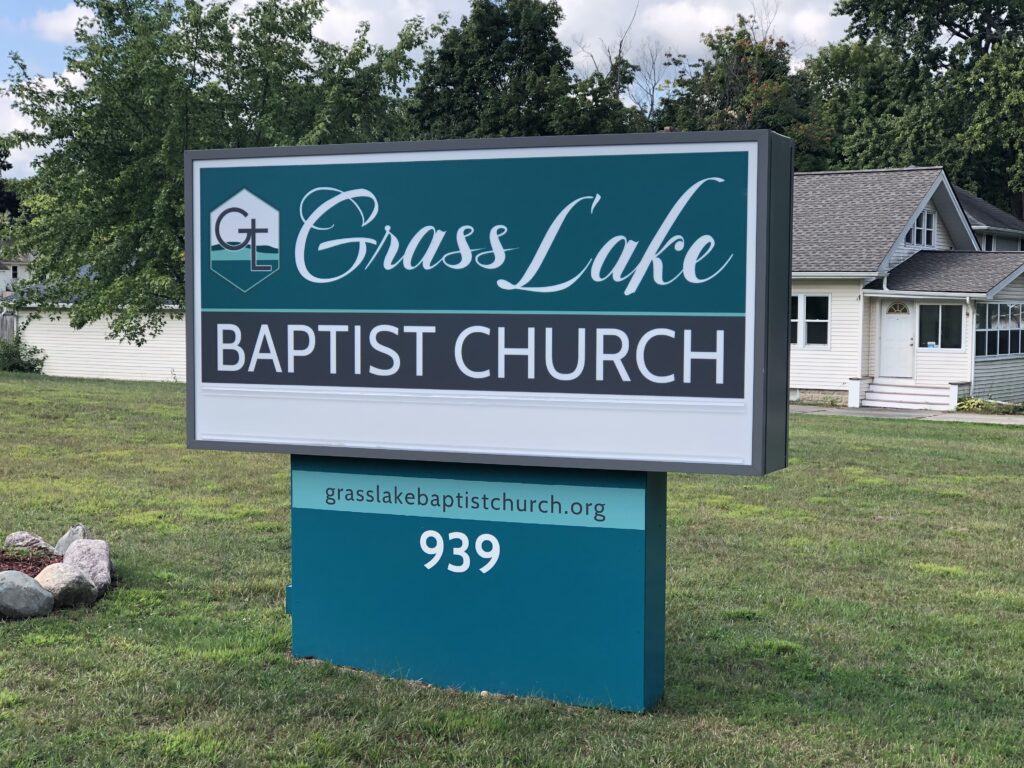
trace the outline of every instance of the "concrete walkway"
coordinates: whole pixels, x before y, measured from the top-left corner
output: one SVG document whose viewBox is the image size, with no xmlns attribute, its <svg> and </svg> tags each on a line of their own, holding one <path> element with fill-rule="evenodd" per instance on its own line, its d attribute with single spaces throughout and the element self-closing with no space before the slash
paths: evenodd
<svg viewBox="0 0 1024 768">
<path fill-rule="evenodd" d="M 956 412 L 878 408 L 841 408 L 790 403 L 790 409 L 792 413 L 895 419 L 940 421 L 945 422 L 964 422 L 1024 426 L 1024 414 L 1003 415 L 967 412 Z"/>
</svg>

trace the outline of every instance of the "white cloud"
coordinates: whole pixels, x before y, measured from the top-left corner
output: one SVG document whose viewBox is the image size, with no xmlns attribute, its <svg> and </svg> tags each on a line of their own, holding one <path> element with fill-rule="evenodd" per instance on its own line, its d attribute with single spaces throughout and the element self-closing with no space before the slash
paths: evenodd
<svg viewBox="0 0 1024 768">
<path fill-rule="evenodd" d="M 404 22 L 416 16 L 422 16 L 431 24 L 441 12 L 448 12 L 453 22 L 457 23 L 461 16 L 469 10 L 468 0 L 449 0 L 445 3 L 434 0 L 392 0 L 386 3 L 381 3 L 374 0 L 327 0 L 325 17 L 317 26 L 315 32 L 324 39 L 343 44 L 351 42 L 354 37 L 356 28 L 362 20 L 370 23 L 370 40 L 375 43 L 393 45 Z"/>
<path fill-rule="evenodd" d="M 704 48 L 700 41 L 701 35 L 734 22 L 737 14 L 720 4 L 697 4 L 689 2 L 658 2 L 641 9 L 636 25 L 639 35 L 654 37 L 673 49 L 690 54 L 702 53 Z"/>
<path fill-rule="evenodd" d="M 699 40 L 702 34 L 734 22 L 738 14 L 750 15 L 756 4 L 772 8 L 772 0 L 645 0 L 560 0 L 565 18 L 559 30 L 561 40 L 573 49 L 576 62 L 585 68 L 590 60 L 579 49 L 578 43 L 599 51 L 602 41 L 614 44 L 629 25 L 635 11 L 636 15 L 628 38 L 637 45 L 649 38 L 659 42 L 666 49 L 696 57 L 706 52 Z M 414 16 L 422 16 L 430 23 L 445 11 L 455 25 L 469 9 L 469 0 L 391 0 L 385 3 L 378 0 L 326 0 L 326 17 L 316 26 L 316 33 L 325 39 L 345 44 L 351 41 L 360 22 L 367 21 L 371 24 L 370 40 L 392 46 L 403 23 Z M 842 37 L 847 19 L 829 15 L 835 0 L 777 0 L 778 12 L 774 20 L 774 32 L 796 44 L 800 58 L 813 53 L 819 46 Z M 239 10 L 252 4 L 253 0 L 233 0 L 232 9 Z"/>
<path fill-rule="evenodd" d="M 601 41 L 614 44 L 629 26 L 636 7 L 636 16 L 629 31 L 628 39 L 636 48 L 646 40 L 653 40 L 666 50 L 696 58 L 707 53 L 700 39 L 701 35 L 735 22 L 738 14 L 751 15 L 756 3 L 751 0 L 723 0 L 716 2 L 701 0 L 642 0 L 638 3 L 620 0 L 561 0 L 566 17 L 560 31 L 562 40 L 577 50 L 577 42 L 599 49 Z M 793 43 L 798 59 L 812 54 L 823 44 L 842 38 L 848 19 L 829 15 L 834 0 L 779 0 L 772 28 L 773 33 Z"/>
<path fill-rule="evenodd" d="M 824 8 L 819 4 L 808 4 L 781 18 L 777 24 L 779 34 L 795 45 L 796 56 L 801 59 L 816 52 L 821 46 L 843 39 L 849 21 L 848 17 L 832 16 L 828 8 Z"/>
<path fill-rule="evenodd" d="M 83 17 L 91 15 L 89 11 L 84 10 L 72 3 L 70 3 L 64 7 L 53 11 L 38 11 L 31 21 L 31 26 L 38 36 L 47 42 L 58 43 L 70 43 L 74 41 L 74 32 L 79 19 Z"/>
<path fill-rule="evenodd" d="M 4 134 L 14 131 L 22 131 L 29 130 L 33 127 L 29 118 L 19 111 L 13 103 L 12 99 L 5 91 L 7 83 L 0 81 L 0 134 Z M 13 178 L 23 178 L 35 172 L 30 163 L 46 149 L 33 146 L 16 148 L 12 150 L 8 159 L 13 168 L 4 175 Z M 79 88 L 84 84 L 84 78 L 78 73 L 66 71 L 63 74 L 75 88 Z M 48 88 L 55 88 L 55 77 L 42 78 L 43 84 Z"/>
<path fill-rule="evenodd" d="M 754 0 L 639 0 L 629 38 L 636 49 L 649 39 L 668 51 L 698 57 L 705 53 L 699 35 L 733 22 L 738 14 L 750 14 L 755 6 Z M 371 23 L 370 40 L 376 43 L 392 46 L 404 21 L 415 16 L 422 16 L 430 23 L 442 12 L 447 12 L 452 23 L 457 23 L 469 8 L 469 0 L 326 0 L 326 15 L 316 28 L 316 33 L 325 39 L 345 44 L 352 41 L 358 22 L 365 20 Z M 589 57 L 579 49 L 580 43 L 597 52 L 603 42 L 614 44 L 631 22 L 637 0 L 560 0 L 566 18 L 559 30 L 561 40 L 573 49 L 576 65 L 585 70 L 590 66 Z M 773 32 L 794 44 L 796 57 L 800 59 L 812 54 L 822 45 L 842 38 L 848 19 L 829 15 L 835 0 L 778 0 Z M 29 24 L 40 38 L 51 43 L 65 44 L 73 41 L 75 25 L 84 12 L 72 2 L 59 10 L 37 12 Z M 0 96 L 0 133 L 29 126 L 26 119 L 11 105 L 9 98 Z M 13 176 L 24 176 L 33 172 L 28 163 L 42 151 L 35 148 L 12 151 Z M 233 0 L 233 8 L 239 11 L 254 0 Z"/>
<path fill-rule="evenodd" d="M 37 147 L 29 147 L 27 148 L 16 148 L 11 151 L 8 160 L 12 167 L 6 174 L 9 178 L 24 178 L 34 174 L 34 169 L 31 164 L 33 160 L 41 154 L 45 150 Z"/>
<path fill-rule="evenodd" d="M 650 38 L 667 50 L 697 57 L 706 52 L 700 41 L 701 34 L 734 22 L 738 14 L 750 14 L 754 6 L 753 0 L 640 0 L 635 9 L 636 16 L 629 31 L 629 40 L 637 47 Z M 325 17 L 315 30 L 318 35 L 334 42 L 347 43 L 352 40 L 358 23 L 365 20 L 371 24 L 370 39 L 374 42 L 392 46 L 404 21 L 419 14 L 431 22 L 442 12 L 448 12 L 451 23 L 457 23 L 469 8 L 469 0 L 393 0 L 385 4 L 375 0 L 327 0 Z M 575 65 L 585 70 L 591 67 L 589 55 L 581 50 L 581 45 L 596 53 L 603 43 L 615 44 L 633 19 L 635 0 L 559 0 L 565 17 L 559 31 L 559 38 L 572 49 Z M 842 38 L 847 19 L 830 16 L 833 0 L 779 0 L 773 31 L 794 43 L 798 59 L 813 54 L 822 44 Z M 238 6 L 253 0 L 235 0 Z"/>
<path fill-rule="evenodd" d="M 392 0 L 384 4 L 378 0 L 325 0 L 325 15 L 314 29 L 316 35 L 331 42 L 343 44 L 352 43 L 358 24 L 364 21 L 369 22 L 371 27 L 369 36 L 370 42 L 391 46 L 396 42 L 398 33 L 406 21 L 416 16 L 423 16 L 429 24 L 435 21 L 440 13 L 447 12 L 455 23 L 469 10 L 469 0 Z M 235 14 L 243 11 L 254 4 L 255 0 L 231 0 L 230 8 Z"/>
<path fill-rule="evenodd" d="M 17 130 L 26 130 L 31 128 L 31 123 L 22 113 L 15 108 L 10 97 L 5 94 L 0 94 L 0 133 L 6 133 Z M 12 150 L 9 160 L 13 167 L 4 174 L 14 178 L 21 178 L 29 175 L 33 172 L 30 163 L 42 150 L 34 148 L 20 148 Z M 5 85 L 0 82 L 0 89 Z"/>
<path fill-rule="evenodd" d="M 31 127 L 29 119 L 14 107 L 11 97 L 4 92 L 0 92 L 0 134 L 16 130 L 24 130 Z M 3 91 L 6 87 L 6 83 L 0 83 L 0 91 Z"/>
</svg>

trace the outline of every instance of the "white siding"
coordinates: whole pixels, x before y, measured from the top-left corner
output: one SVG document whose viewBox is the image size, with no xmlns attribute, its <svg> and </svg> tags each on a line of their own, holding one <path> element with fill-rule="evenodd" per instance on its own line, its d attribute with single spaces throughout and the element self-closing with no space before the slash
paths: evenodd
<svg viewBox="0 0 1024 768">
<path fill-rule="evenodd" d="M 830 342 L 828 347 L 802 347 L 791 345 L 790 389 L 809 389 L 846 390 L 849 379 L 861 376 L 860 360 L 862 356 L 861 333 L 862 307 L 861 296 L 862 280 L 811 280 L 793 279 L 792 294 L 830 295 Z"/>
<path fill-rule="evenodd" d="M 977 358 L 975 362 L 972 394 L 977 397 L 1012 402 L 1024 402 L 1024 354 L 1020 356 L 993 358 Z M 993 298 L 993 302 L 1024 302 L 1024 275 L 1015 280 Z M 971 323 L 972 329 L 977 324 Z"/>
<path fill-rule="evenodd" d="M 900 235 L 886 269 L 890 270 L 907 259 L 915 253 L 922 250 L 949 250 L 953 248 L 953 243 L 950 237 L 949 231 L 942 218 L 932 203 L 928 203 L 925 210 L 934 214 L 936 223 L 936 230 L 932 246 L 919 245 L 905 242 L 906 231 L 912 226 L 917 217 L 909 221 Z"/>
<path fill-rule="evenodd" d="M 938 250 L 949 250 L 953 248 L 953 244 L 948 230 L 943 219 L 931 203 L 927 206 L 927 210 L 935 213 L 936 227 L 933 249 Z"/>
<path fill-rule="evenodd" d="M 24 340 L 29 344 L 41 348 L 47 355 L 43 372 L 47 375 L 91 378 L 172 381 L 184 381 L 186 374 L 185 324 L 183 319 L 168 319 L 161 334 L 141 346 L 109 339 L 109 325 L 105 322 L 91 324 L 79 330 L 71 328 L 66 315 L 62 314 L 52 319 L 45 317 L 30 322 L 23 333 Z"/>
<path fill-rule="evenodd" d="M 898 242 L 895 247 L 890 259 L 887 265 L 883 265 L 883 271 L 889 271 L 894 267 L 901 263 L 918 251 L 922 250 L 922 246 L 904 243 L 904 234 L 901 234 Z"/>
<path fill-rule="evenodd" d="M 970 367 L 970 357 L 965 341 L 965 348 L 958 350 L 916 348 L 915 375 L 915 383 L 922 386 L 942 386 L 954 383 L 970 381 L 971 376 Z"/>
<path fill-rule="evenodd" d="M 1024 302 L 1024 276 L 1020 276 L 1005 288 L 993 297 L 993 302 Z"/>
<path fill-rule="evenodd" d="M 0 293 L 11 290 L 14 281 L 12 265 L 0 265 Z M 24 264 L 17 264 L 18 275 L 17 280 L 23 280 L 30 277 L 30 269 Z"/>
<path fill-rule="evenodd" d="M 913 383 L 922 386 L 942 386 L 958 382 L 969 382 L 971 378 L 971 359 L 973 348 L 974 306 L 970 308 L 971 317 L 964 316 L 962 324 L 962 347 L 958 349 L 931 349 L 918 347 L 918 335 L 920 331 L 920 304 L 952 304 L 964 308 L 963 302 L 934 301 L 924 300 L 916 302 L 904 298 L 866 297 L 866 314 L 865 333 L 869 335 L 865 342 L 865 376 L 878 378 L 878 356 L 881 312 L 890 302 L 897 301 L 909 304 L 914 314 L 914 368 Z"/>
<path fill-rule="evenodd" d="M 983 229 L 976 229 L 975 234 L 979 244 L 980 249 L 985 250 L 985 241 L 986 234 L 992 234 L 994 242 L 993 247 L 989 250 L 998 251 L 1015 251 L 1024 250 L 1021 247 L 1021 239 L 1024 235 L 1018 236 L 1013 236 L 1002 234 L 995 234 Z"/>
<path fill-rule="evenodd" d="M 876 376 L 877 367 L 876 363 L 878 334 L 878 300 L 870 297 L 863 297 L 864 334 L 862 368 L 862 375 L 870 377 Z"/>
<path fill-rule="evenodd" d="M 950 304 L 960 307 L 962 313 L 965 306 L 964 302 L 948 302 L 923 300 L 917 303 L 915 337 L 915 383 L 922 386 L 943 386 L 953 383 L 971 381 L 971 357 L 973 353 L 973 324 L 974 306 L 970 306 L 970 317 L 962 315 L 962 336 L 960 349 L 931 349 L 918 346 L 918 335 L 920 331 L 920 305 L 925 304 Z"/>
<path fill-rule="evenodd" d="M 975 376 L 971 393 L 976 397 L 1011 402 L 1024 402 L 1024 356 L 990 359 L 980 358 L 975 361 Z"/>
</svg>

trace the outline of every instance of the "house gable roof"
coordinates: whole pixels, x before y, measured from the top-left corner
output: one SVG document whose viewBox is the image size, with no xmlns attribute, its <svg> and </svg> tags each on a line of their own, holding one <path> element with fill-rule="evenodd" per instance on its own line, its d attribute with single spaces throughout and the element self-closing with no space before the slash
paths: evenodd
<svg viewBox="0 0 1024 768">
<path fill-rule="evenodd" d="M 942 167 L 913 168 L 797 173 L 794 177 L 793 269 L 795 273 L 877 273 L 898 244 L 912 218 L 927 202 L 928 195 L 949 188 Z M 945 210 L 939 210 L 951 231 L 957 226 L 953 219 L 962 218 L 952 194 L 942 195 Z M 957 236 L 959 248 L 976 246 L 964 219 L 965 233 Z"/>
<path fill-rule="evenodd" d="M 876 291 L 965 294 L 989 295 L 1002 288 L 1003 284 L 1024 270 L 1024 252 L 946 251 L 919 251 L 894 268 L 885 279 L 878 279 L 866 286 L 865 290 Z"/>
<path fill-rule="evenodd" d="M 1024 236 L 1024 221 L 986 201 L 974 195 L 961 187 L 954 185 L 954 190 L 971 226 L 986 229 L 993 229 L 1014 232 Z"/>
</svg>

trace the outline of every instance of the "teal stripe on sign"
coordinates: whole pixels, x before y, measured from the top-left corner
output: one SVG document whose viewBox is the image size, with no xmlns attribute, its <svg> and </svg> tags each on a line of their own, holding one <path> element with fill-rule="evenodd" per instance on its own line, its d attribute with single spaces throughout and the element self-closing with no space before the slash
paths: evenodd
<svg viewBox="0 0 1024 768">
<path fill-rule="evenodd" d="M 604 316 L 697 317 L 742 317 L 746 314 L 742 312 L 681 312 L 665 311 L 655 312 L 556 310 L 504 310 L 482 309 L 462 310 L 440 309 L 349 309 L 333 308 L 327 309 L 305 308 L 238 308 L 204 307 L 202 312 L 247 313 L 308 313 L 312 314 L 321 313 L 340 314 L 344 313 L 361 314 L 436 314 L 453 315 L 457 314 L 480 315 L 516 315 L 520 314 L 539 315 L 579 315 L 583 316 L 600 315 Z"/>
<path fill-rule="evenodd" d="M 224 261 L 243 261 L 247 262 L 251 260 L 251 254 L 250 250 L 230 251 L 213 250 L 211 254 L 212 259 L 219 262 Z M 257 252 L 257 260 L 259 263 L 268 262 L 280 262 L 279 254 L 275 251 L 272 252 L 262 251 Z"/>
<path fill-rule="evenodd" d="M 522 483 L 502 483 L 438 478 L 349 474 L 295 470 L 292 474 L 293 508 L 498 522 L 637 530 L 644 530 L 644 489 Z M 327 502 L 329 492 L 336 500 L 333 505 Z"/>
</svg>

